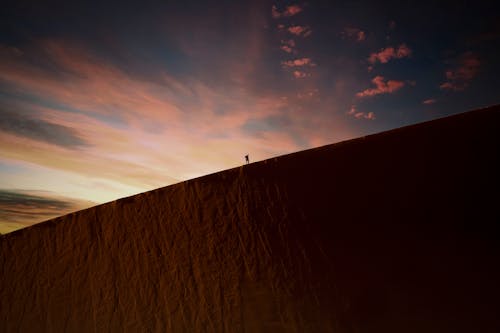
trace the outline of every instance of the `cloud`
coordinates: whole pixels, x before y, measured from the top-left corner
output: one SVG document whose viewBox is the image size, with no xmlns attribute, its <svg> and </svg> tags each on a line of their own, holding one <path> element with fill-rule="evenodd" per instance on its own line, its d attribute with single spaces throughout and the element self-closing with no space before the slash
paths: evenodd
<svg viewBox="0 0 500 333">
<path fill-rule="evenodd" d="M 269 133 L 258 139 L 243 133 L 240 128 L 249 119 L 259 120 L 281 113 L 287 102 L 271 92 L 257 96 L 250 90 L 209 84 L 192 77 L 174 77 L 159 69 L 153 78 L 138 77 L 92 55 L 82 46 L 51 40 L 32 45 L 31 54 L 37 57 L 37 62 L 28 61 L 23 57 L 5 54 L 0 55 L 0 79 L 13 99 L 8 103 L 27 111 L 25 116 L 1 117 L 5 130 L 0 130 L 0 150 L 4 159 L 71 174 L 84 184 L 84 179 L 106 180 L 119 185 L 115 191 L 102 190 L 99 194 L 100 202 L 148 190 L 237 165 L 241 150 L 253 151 L 254 160 L 271 157 L 299 149 L 292 132 L 284 134 Z M 19 135 L 23 123 L 28 123 L 29 135 Z M 295 132 L 304 127 L 297 121 Z M 74 149 L 83 144 L 86 149 Z M 38 64 L 50 63 L 50 67 Z"/>
<path fill-rule="evenodd" d="M 284 11 L 280 12 L 277 7 L 273 4 L 271 12 L 273 18 L 276 19 L 283 17 L 290 17 L 295 15 L 303 11 L 303 7 L 302 7 L 298 5 L 291 5 L 286 7 Z"/>
<path fill-rule="evenodd" d="M 396 58 L 397 59 L 405 58 L 406 57 L 410 57 L 413 51 L 404 44 L 402 44 L 396 49 L 393 47 L 389 47 L 382 49 L 376 53 L 372 53 L 368 59 L 371 64 L 375 64 L 377 61 L 381 63 L 388 63 L 392 59 Z"/>
<path fill-rule="evenodd" d="M 357 119 L 362 119 L 375 120 L 376 118 L 374 112 L 367 112 L 369 113 L 363 112 L 358 112 L 356 105 L 352 105 L 350 109 L 347 113 L 347 114 L 352 116 Z"/>
<path fill-rule="evenodd" d="M 389 80 L 384 83 L 384 77 L 380 76 L 376 76 L 376 77 L 372 79 L 372 83 L 375 84 L 376 88 L 370 88 L 356 94 L 357 97 L 361 98 L 374 96 L 380 94 L 392 93 L 400 89 L 405 85 L 403 81 Z"/>
<path fill-rule="evenodd" d="M 292 67 L 311 66 L 315 66 L 315 65 L 310 58 L 300 58 L 298 59 L 291 60 L 287 61 L 284 61 L 281 63 L 283 67 Z"/>
<path fill-rule="evenodd" d="M 186 88 L 179 85 L 165 75 L 163 80 L 170 89 L 163 88 L 165 96 L 155 93 L 161 87 L 156 83 L 134 80 L 125 73 L 110 65 L 96 59 L 81 47 L 65 42 L 48 40 L 38 42 L 37 51 L 38 62 L 51 64 L 50 69 L 43 66 L 38 66 L 23 59 L 4 58 L 0 59 L 0 79 L 9 83 L 10 89 L 17 89 L 25 94 L 30 93 L 43 100 L 56 100 L 59 105 L 69 106 L 84 113 L 92 113 L 111 118 L 118 114 L 127 121 L 132 121 L 136 116 L 139 110 L 152 118 L 171 119 L 178 118 L 180 110 L 174 103 L 169 102 L 173 91 L 181 89 L 185 92 Z"/>
<path fill-rule="evenodd" d="M 28 116 L 20 113 L 16 113 L 0 109 L 0 131 L 1 131 L 38 141 L 42 141 L 51 144 L 67 148 L 77 148 L 89 146 L 89 143 L 80 137 L 76 130 L 70 127 L 64 126 Z"/>
<path fill-rule="evenodd" d="M 91 202 L 68 198 L 58 196 L 53 193 L 36 191 L 32 193 L 28 191 L 20 191 L 0 189 L 0 232 L 3 233 L 13 231 L 11 225 L 16 225 L 16 229 L 59 216 L 95 205 L 95 203 Z"/>
<path fill-rule="evenodd" d="M 14 191 L 0 190 L 0 206 L 3 211 L 7 207 L 18 207 L 18 210 L 22 210 L 26 208 L 36 208 L 34 209 L 44 208 L 67 209 L 71 207 L 71 203 L 66 201 L 32 195 L 27 194 Z"/>
<path fill-rule="evenodd" d="M 303 78 L 308 76 L 308 74 L 304 72 L 296 70 L 292 72 L 294 73 L 293 74 L 295 78 Z"/>
<path fill-rule="evenodd" d="M 426 105 L 430 105 L 436 103 L 436 100 L 434 99 L 427 99 L 423 101 L 422 104 Z"/>
<path fill-rule="evenodd" d="M 406 44 L 401 44 L 397 50 L 396 54 L 396 58 L 399 58 L 410 57 L 412 53 L 412 50 L 405 45 Z"/>
<path fill-rule="evenodd" d="M 364 31 L 359 31 L 357 34 L 357 41 L 362 41 L 366 39 L 366 36 Z"/>
<path fill-rule="evenodd" d="M 297 36 L 308 37 L 312 32 L 312 30 L 307 26 L 303 26 L 295 25 L 297 26 L 292 26 L 287 29 L 290 33 Z"/>
<path fill-rule="evenodd" d="M 287 7 L 283 13 L 284 16 L 288 17 L 293 16 L 303 11 L 303 7 L 301 7 L 298 5 L 292 5 Z"/>
<path fill-rule="evenodd" d="M 295 48 L 296 45 L 294 40 L 292 39 L 288 40 L 281 40 L 281 44 L 282 44 L 279 48 L 288 53 L 294 53 L 296 52 L 294 48 Z"/>
<path fill-rule="evenodd" d="M 476 54 L 470 52 L 466 52 L 451 62 L 455 67 L 446 71 L 445 74 L 447 81 L 441 84 L 440 88 L 444 90 L 460 91 L 464 90 L 469 86 L 470 82 L 476 75 L 480 66 L 480 61 Z"/>
<path fill-rule="evenodd" d="M 465 89 L 467 87 L 463 85 L 457 85 L 450 82 L 444 82 L 446 83 L 442 83 L 439 87 L 443 90 L 449 90 L 460 91 Z"/>
<path fill-rule="evenodd" d="M 366 38 L 366 33 L 363 31 L 357 28 L 352 28 L 346 27 L 348 28 L 344 28 L 344 30 L 342 33 L 343 36 L 356 41 L 361 42 L 359 41 L 364 41 Z"/>
<path fill-rule="evenodd" d="M 366 112 L 359 112 L 354 114 L 354 117 L 358 119 L 365 119 L 374 120 L 376 119 L 374 113 L 372 112 L 364 113 Z"/>
<path fill-rule="evenodd" d="M 369 112 L 365 115 L 365 119 L 374 120 L 376 119 L 374 114 L 373 112 Z"/>
</svg>

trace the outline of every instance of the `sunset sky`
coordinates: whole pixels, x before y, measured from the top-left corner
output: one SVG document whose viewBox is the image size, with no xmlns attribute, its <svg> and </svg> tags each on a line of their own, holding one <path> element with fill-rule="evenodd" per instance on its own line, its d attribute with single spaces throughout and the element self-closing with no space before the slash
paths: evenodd
<svg viewBox="0 0 500 333">
<path fill-rule="evenodd" d="M 90 1 L 13 1 L 0 12 L 0 232 L 4 233 L 72 211 L 243 164 L 246 153 L 254 161 L 500 103 L 500 12 L 493 1 L 454 1 L 452 5 L 434 1 L 331 1 L 284 2 L 268 1 L 169 1 L 104 4 Z"/>
</svg>

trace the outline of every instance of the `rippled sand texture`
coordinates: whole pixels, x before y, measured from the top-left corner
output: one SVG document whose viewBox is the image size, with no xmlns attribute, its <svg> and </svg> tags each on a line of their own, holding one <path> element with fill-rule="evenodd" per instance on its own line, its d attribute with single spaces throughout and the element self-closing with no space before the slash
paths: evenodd
<svg viewBox="0 0 500 333">
<path fill-rule="evenodd" d="M 0 332 L 232 332 L 416 332 L 500 332 L 499 209 L 500 107 L 493 107 L 247 165 L 112 202 L 65 216 L 2 236 L 0 240 Z"/>
</svg>

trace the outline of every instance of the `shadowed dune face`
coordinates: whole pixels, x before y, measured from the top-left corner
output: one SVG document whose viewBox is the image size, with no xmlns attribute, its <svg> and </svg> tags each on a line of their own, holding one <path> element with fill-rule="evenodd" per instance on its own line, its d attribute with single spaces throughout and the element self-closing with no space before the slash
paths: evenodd
<svg viewBox="0 0 500 333">
<path fill-rule="evenodd" d="M 495 107 L 272 159 L 192 180 L 85 210 L 3 236 L 0 241 L 0 331 L 82 331 L 339 332 L 494 332 L 500 331 L 499 306 L 499 236 L 497 203 L 499 182 L 500 107 Z"/>
</svg>

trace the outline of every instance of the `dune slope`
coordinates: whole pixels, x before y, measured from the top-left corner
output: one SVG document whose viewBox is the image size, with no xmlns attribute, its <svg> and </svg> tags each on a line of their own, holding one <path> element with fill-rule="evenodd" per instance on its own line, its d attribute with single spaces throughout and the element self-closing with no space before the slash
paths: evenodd
<svg viewBox="0 0 500 333">
<path fill-rule="evenodd" d="M 500 107 L 496 106 L 353 140 L 287 155 L 202 177 L 84 210 L 5 235 L 0 238 L 0 332 L 6 332 L 165 332 L 413 332 L 500 332 L 499 200 Z"/>
</svg>

